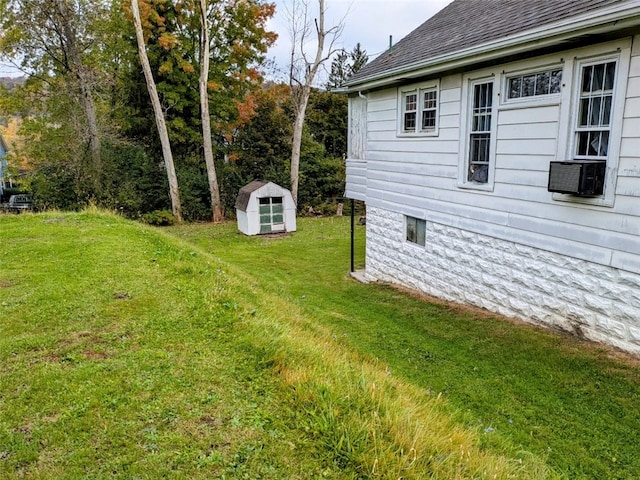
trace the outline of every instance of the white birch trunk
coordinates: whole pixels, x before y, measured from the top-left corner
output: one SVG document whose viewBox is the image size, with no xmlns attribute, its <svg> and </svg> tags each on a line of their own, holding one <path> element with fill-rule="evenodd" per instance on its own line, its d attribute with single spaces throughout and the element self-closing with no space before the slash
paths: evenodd
<svg viewBox="0 0 640 480">
<path fill-rule="evenodd" d="M 200 54 L 200 69 L 199 88 L 203 141 L 203 147 L 211 200 L 213 222 L 219 222 L 223 220 L 223 213 L 221 204 L 219 186 L 217 178 L 214 160 L 211 133 L 211 125 L 209 109 L 208 84 L 209 62 L 209 27 L 207 19 L 207 0 L 200 0 L 201 37 Z"/>
<path fill-rule="evenodd" d="M 154 110 L 156 123 L 162 146 L 162 150 L 168 178 L 173 214 L 180 223 L 182 219 L 181 207 L 177 179 L 166 123 L 150 66 L 147 55 L 141 23 L 138 4 L 138 0 L 131 0 L 132 11 L 138 46 L 138 50 L 150 97 Z"/>
</svg>

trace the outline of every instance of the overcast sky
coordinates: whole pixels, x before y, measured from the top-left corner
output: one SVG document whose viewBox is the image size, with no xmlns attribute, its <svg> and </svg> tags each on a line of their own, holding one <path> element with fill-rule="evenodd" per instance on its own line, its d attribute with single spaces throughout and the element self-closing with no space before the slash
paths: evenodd
<svg viewBox="0 0 640 480">
<path fill-rule="evenodd" d="M 405 36 L 452 1 L 453 0 L 326 0 L 327 17 L 324 27 L 329 28 L 344 19 L 344 30 L 336 45 L 349 51 L 359 42 L 371 60 L 389 47 L 389 37 L 392 36 L 394 44 Z M 280 68 L 285 72 L 291 48 L 289 27 L 285 8 L 293 0 L 276 0 L 276 14 L 268 26 L 279 35 L 277 43 L 269 52 L 269 56 L 274 59 Z M 311 14 L 317 16 L 317 0 L 308 0 Z"/>
<path fill-rule="evenodd" d="M 349 51 L 359 42 L 371 59 L 388 48 L 390 35 L 395 43 L 453 0 L 326 0 L 327 12 L 326 27 L 328 28 L 344 21 L 344 30 L 336 45 Z M 277 8 L 275 17 L 269 22 L 269 27 L 280 35 L 276 44 L 269 52 L 269 57 L 275 61 L 281 72 L 286 72 L 290 50 L 290 35 L 285 6 L 290 5 L 292 0 L 275 0 Z M 317 16 L 317 0 L 308 0 L 312 15 Z M 0 64 L 0 76 L 8 74 L 12 70 Z"/>
</svg>

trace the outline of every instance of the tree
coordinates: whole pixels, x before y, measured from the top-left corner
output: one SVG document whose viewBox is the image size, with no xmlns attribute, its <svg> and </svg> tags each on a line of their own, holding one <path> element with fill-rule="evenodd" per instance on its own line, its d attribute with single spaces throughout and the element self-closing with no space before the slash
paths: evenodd
<svg viewBox="0 0 640 480">
<path fill-rule="evenodd" d="M 318 0 L 318 17 L 314 19 L 312 28 L 309 21 L 309 5 L 307 0 L 293 0 L 293 7 L 290 13 L 291 21 L 292 44 L 290 73 L 289 77 L 294 108 L 294 121 L 290 168 L 291 190 L 294 200 L 297 204 L 299 179 L 300 155 L 306 112 L 313 84 L 319 69 L 336 51 L 333 46 L 342 31 L 344 24 L 341 23 L 328 29 L 325 28 L 325 15 L 326 11 L 325 0 Z M 316 46 L 315 55 L 310 58 L 304 48 L 313 29 L 315 33 Z M 325 51 L 325 43 L 329 38 L 329 44 Z"/>
<path fill-rule="evenodd" d="M 212 218 L 214 222 L 220 222 L 223 218 L 223 212 L 221 203 L 220 194 L 213 154 L 211 131 L 211 120 L 209 110 L 208 81 L 209 75 L 210 46 L 209 33 L 208 9 L 206 0 L 199 0 L 199 9 L 201 26 L 200 43 L 200 69 L 199 88 L 202 128 L 203 140 L 203 148 L 211 199 L 211 203 L 213 214 Z"/>
<path fill-rule="evenodd" d="M 0 3 L 0 54 L 3 60 L 12 62 L 32 78 L 48 85 L 45 93 L 50 98 L 61 94 L 74 100 L 82 109 L 84 120 L 77 125 L 75 136 L 86 140 L 90 155 L 89 166 L 83 167 L 83 175 L 93 180 L 92 196 L 100 192 L 102 169 L 100 147 L 100 137 L 94 96 L 96 77 L 91 64 L 101 47 L 95 46 L 108 42 L 99 29 L 94 28 L 98 20 L 108 9 L 104 2 L 84 0 L 8 0 Z M 74 112 L 70 108 L 67 120 L 73 120 Z"/>
<path fill-rule="evenodd" d="M 163 156 L 166 168 L 173 214 L 179 222 L 183 221 L 176 173 L 167 129 L 162 108 L 147 55 L 140 14 L 138 3 L 139 0 L 131 0 L 131 8 L 134 24 L 140 59 L 154 111 L 156 123 L 162 146 Z"/>
<path fill-rule="evenodd" d="M 187 179 L 192 184 L 202 185 L 196 179 L 198 167 L 194 163 L 194 158 L 204 156 L 206 168 L 201 170 L 209 186 L 209 201 L 215 220 L 221 219 L 223 212 L 218 192 L 220 182 L 217 173 L 238 128 L 254 114 L 253 92 L 260 87 L 262 79 L 258 67 L 276 36 L 266 28 L 267 21 L 274 14 L 274 6 L 258 0 L 219 0 L 172 2 L 164 0 L 153 0 L 150 5 L 154 9 L 143 25 L 149 59 L 157 84 L 157 90 L 163 106 L 169 136 L 176 159 L 176 169 L 181 184 Z M 134 93 L 129 104 L 137 110 L 129 115 L 132 134 L 143 138 L 145 134 L 147 108 Z M 182 190 L 183 215 L 190 216 L 190 211 L 197 210 L 199 219 L 202 211 L 200 204 L 192 208 L 192 202 L 208 201 L 201 195 L 188 195 Z"/>
<path fill-rule="evenodd" d="M 366 51 L 362 50 L 359 42 L 349 54 L 344 50 L 339 51 L 332 61 L 331 70 L 327 84 L 327 90 L 331 90 L 340 87 L 347 80 L 361 69 L 368 61 L 368 56 Z"/>
</svg>

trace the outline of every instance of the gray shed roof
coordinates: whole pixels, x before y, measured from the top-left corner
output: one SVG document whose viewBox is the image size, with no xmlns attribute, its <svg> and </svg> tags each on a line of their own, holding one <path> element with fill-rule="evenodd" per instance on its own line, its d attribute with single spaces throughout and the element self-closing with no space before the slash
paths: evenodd
<svg viewBox="0 0 640 480">
<path fill-rule="evenodd" d="M 421 64 L 435 58 L 501 39 L 545 25 L 615 4 L 634 3 L 627 0 L 455 0 L 362 69 L 347 82 L 347 86 L 356 85 L 381 76 L 385 72 Z"/>
<path fill-rule="evenodd" d="M 235 208 L 242 211 L 246 211 L 251 195 L 255 191 L 269 183 L 268 181 L 260 180 L 255 180 L 240 189 L 237 198 L 235 205 Z"/>
</svg>

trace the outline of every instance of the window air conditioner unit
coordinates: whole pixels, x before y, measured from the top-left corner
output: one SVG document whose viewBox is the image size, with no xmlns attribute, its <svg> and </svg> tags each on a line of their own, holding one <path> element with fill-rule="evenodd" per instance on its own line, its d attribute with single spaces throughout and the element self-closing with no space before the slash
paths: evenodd
<svg viewBox="0 0 640 480">
<path fill-rule="evenodd" d="M 550 162 L 549 178 L 547 191 L 580 196 L 595 196 L 603 194 L 606 161 L 581 160 L 579 161 L 556 161 Z"/>
</svg>

